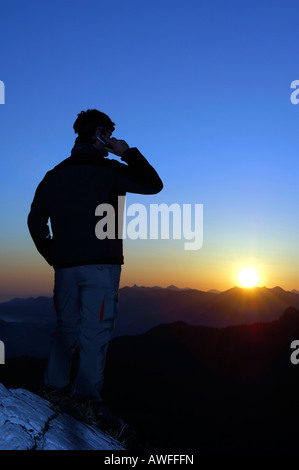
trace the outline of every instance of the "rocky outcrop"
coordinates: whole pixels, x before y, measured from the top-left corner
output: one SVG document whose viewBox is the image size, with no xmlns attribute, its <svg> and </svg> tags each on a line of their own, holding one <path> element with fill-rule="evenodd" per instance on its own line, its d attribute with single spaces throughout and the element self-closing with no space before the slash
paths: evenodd
<svg viewBox="0 0 299 470">
<path fill-rule="evenodd" d="M 83 423 L 68 415 L 55 410 L 51 404 L 46 400 L 25 389 L 7 389 L 0 383 L 0 450 L 126 450 L 117 441 L 99 429 Z"/>
</svg>

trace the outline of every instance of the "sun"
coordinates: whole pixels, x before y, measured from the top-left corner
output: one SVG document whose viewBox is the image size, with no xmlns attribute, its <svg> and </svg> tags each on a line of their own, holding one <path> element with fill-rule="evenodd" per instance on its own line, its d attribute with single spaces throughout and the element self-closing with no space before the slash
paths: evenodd
<svg viewBox="0 0 299 470">
<path fill-rule="evenodd" d="M 239 274 L 239 281 L 243 287 L 252 287 L 256 286 L 259 280 L 259 277 L 255 269 L 249 267 L 241 270 Z"/>
</svg>

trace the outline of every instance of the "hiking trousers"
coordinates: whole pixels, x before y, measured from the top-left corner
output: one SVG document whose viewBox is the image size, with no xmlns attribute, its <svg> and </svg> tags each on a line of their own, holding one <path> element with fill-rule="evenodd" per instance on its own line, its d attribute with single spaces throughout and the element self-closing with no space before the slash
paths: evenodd
<svg viewBox="0 0 299 470">
<path fill-rule="evenodd" d="M 54 282 L 54 304 L 57 315 L 57 323 L 52 338 L 47 366 L 44 377 L 45 386 L 60 388 L 70 385 L 70 377 L 72 357 L 75 348 L 79 348 L 79 361 L 75 378 L 72 384 L 72 393 L 81 396 L 90 397 L 102 402 L 100 394 L 103 383 L 103 373 L 108 345 L 112 335 L 118 312 L 118 293 L 121 271 L 121 265 L 96 264 L 64 268 L 54 268 L 55 273 Z"/>
</svg>

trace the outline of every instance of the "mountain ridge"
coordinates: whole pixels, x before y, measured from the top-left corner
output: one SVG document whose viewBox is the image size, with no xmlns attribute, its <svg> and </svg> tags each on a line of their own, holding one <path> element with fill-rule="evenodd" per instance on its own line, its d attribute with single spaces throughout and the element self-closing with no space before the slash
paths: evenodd
<svg viewBox="0 0 299 470">
<path fill-rule="evenodd" d="M 225 326 L 231 324 L 237 324 L 241 322 L 249 323 L 261 320 L 270 321 L 279 317 L 289 305 L 299 309 L 299 295 L 291 291 L 285 291 L 277 286 L 273 288 L 260 287 L 250 288 L 242 288 L 235 286 L 225 291 L 219 293 L 194 289 L 189 289 L 163 288 L 136 286 L 131 287 L 127 286 L 119 289 L 120 296 L 119 313 L 116 328 L 116 335 L 130 332 L 138 334 L 156 324 L 163 322 L 169 323 L 178 320 L 183 320 L 191 324 L 198 324 L 214 326 Z M 48 324 L 56 322 L 56 315 L 52 297 L 40 296 L 36 298 L 16 299 L 0 304 L 0 319 L 9 322 L 19 322 Z"/>
<path fill-rule="evenodd" d="M 232 290 L 233 289 L 239 289 L 243 291 L 252 291 L 256 289 L 278 290 L 282 292 L 289 292 L 295 294 L 299 294 L 299 290 L 294 289 L 290 290 L 285 290 L 279 286 L 269 287 L 264 286 L 246 287 L 234 286 L 230 288 L 223 291 L 216 289 L 212 288 L 207 290 L 203 290 L 195 288 L 185 287 L 181 288 L 174 285 L 170 285 L 166 287 L 156 285 L 154 286 L 146 286 L 134 284 L 135 285 L 129 286 L 127 285 L 119 288 L 120 292 L 124 289 L 147 289 L 145 290 L 154 289 L 152 290 L 158 289 L 160 290 L 167 289 L 175 291 L 186 291 L 190 290 L 199 292 L 221 294 Z M 48 295 L 38 295 L 36 296 L 32 295 L 29 297 L 23 297 L 19 296 L 11 299 L 0 302 L 0 305 L 12 303 L 20 301 L 25 301 L 40 300 L 52 298 L 52 296 Z"/>
</svg>

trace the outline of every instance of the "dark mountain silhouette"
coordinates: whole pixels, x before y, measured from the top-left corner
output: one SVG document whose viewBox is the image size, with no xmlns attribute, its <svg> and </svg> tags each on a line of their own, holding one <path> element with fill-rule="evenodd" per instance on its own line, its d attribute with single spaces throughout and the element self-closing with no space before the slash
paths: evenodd
<svg viewBox="0 0 299 470">
<path fill-rule="evenodd" d="M 276 321 L 219 328 L 189 325 L 183 322 L 160 325 L 143 334 L 113 338 L 109 348 L 106 364 L 103 397 L 110 408 L 136 429 L 138 433 L 159 449 L 192 450 L 230 449 L 245 450 L 298 450 L 297 425 L 299 382 L 299 367 L 292 364 L 290 360 L 292 340 L 299 339 L 299 311 L 291 307 Z M 7 386 L 21 386 L 33 390 L 40 386 L 46 361 L 42 359 L 14 358 L 5 365 L 1 381 Z"/>
<path fill-rule="evenodd" d="M 295 339 L 299 339 L 299 311 L 290 307 L 280 319 L 272 322 L 219 328 L 191 326 L 181 322 L 156 327 L 142 335 L 117 338 L 112 342 L 107 361 L 104 395 L 115 407 L 117 412 L 122 415 L 150 438 L 152 443 L 161 448 L 168 448 L 197 450 L 204 449 L 298 449 L 296 414 L 298 410 L 299 369 L 290 362 L 290 344 Z"/>
<path fill-rule="evenodd" d="M 187 287 L 185 288 L 180 288 L 174 285 L 170 285 L 166 288 L 168 289 L 176 291 L 188 290 L 191 289 Z"/>
<path fill-rule="evenodd" d="M 127 334 L 136 334 L 143 333 L 153 326 L 163 323 L 170 323 L 176 321 L 183 321 L 192 325 L 202 325 L 219 327 L 233 325 L 253 323 L 259 321 L 271 321 L 280 317 L 288 306 L 292 306 L 299 309 L 299 295 L 285 291 L 279 288 L 269 289 L 265 287 L 261 288 L 244 289 L 236 287 L 221 293 L 205 292 L 193 289 L 179 291 L 168 289 L 134 288 L 126 287 L 121 289 L 120 296 L 120 315 L 118 321 L 116 333 Z"/>
<path fill-rule="evenodd" d="M 164 288 L 160 286 L 153 286 L 149 287 L 143 286 L 139 286 L 135 284 L 134 283 L 133 288 L 154 289 L 168 289 L 178 291 L 183 290 L 187 290 L 191 289 L 189 287 L 181 288 L 178 287 L 174 285 L 170 285 L 165 288 Z"/>
</svg>

